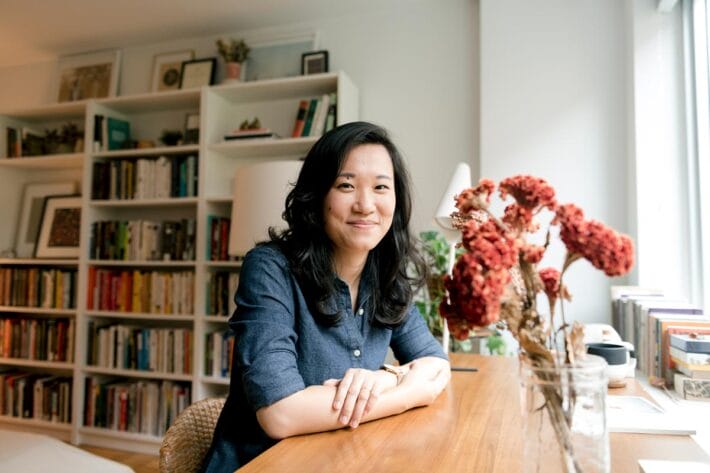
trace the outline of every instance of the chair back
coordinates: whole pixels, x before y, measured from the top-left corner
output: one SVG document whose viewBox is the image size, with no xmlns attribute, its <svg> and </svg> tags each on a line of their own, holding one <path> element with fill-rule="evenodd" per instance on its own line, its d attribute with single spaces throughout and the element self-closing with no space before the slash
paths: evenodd
<svg viewBox="0 0 710 473">
<path fill-rule="evenodd" d="M 209 398 L 195 402 L 182 411 L 165 434 L 160 450 L 159 469 L 160 473 L 194 473 L 199 471 L 205 456 L 211 444 L 215 427 L 225 402 L 225 398 Z"/>
</svg>

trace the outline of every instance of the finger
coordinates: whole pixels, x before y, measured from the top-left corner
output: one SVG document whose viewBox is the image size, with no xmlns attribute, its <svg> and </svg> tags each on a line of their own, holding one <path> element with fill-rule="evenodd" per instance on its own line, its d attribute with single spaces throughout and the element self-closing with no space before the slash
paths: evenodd
<svg viewBox="0 0 710 473">
<path fill-rule="evenodd" d="M 338 386 L 338 385 L 340 382 L 340 380 L 331 378 L 332 379 L 325 380 L 323 383 L 324 386 Z"/>
<path fill-rule="evenodd" d="M 358 395 L 350 420 L 350 425 L 353 429 L 357 427 L 362 419 L 366 407 L 371 396 L 374 383 L 374 379 L 370 376 L 363 384 Z"/>
<path fill-rule="evenodd" d="M 343 406 L 340 413 L 340 422 L 345 425 L 349 423 L 362 387 L 364 381 L 362 376 L 354 376 L 345 397 L 343 401 Z"/>
<path fill-rule="evenodd" d="M 354 374 L 352 370 L 348 370 L 343 377 L 340 382 L 334 398 L 333 407 L 334 410 L 339 410 L 343 405 L 343 403 L 346 397 L 352 381 Z"/>
<path fill-rule="evenodd" d="M 377 384 L 375 384 L 372 389 L 363 413 L 363 416 L 367 415 L 370 412 L 377 402 L 382 392 L 382 387 Z"/>
</svg>

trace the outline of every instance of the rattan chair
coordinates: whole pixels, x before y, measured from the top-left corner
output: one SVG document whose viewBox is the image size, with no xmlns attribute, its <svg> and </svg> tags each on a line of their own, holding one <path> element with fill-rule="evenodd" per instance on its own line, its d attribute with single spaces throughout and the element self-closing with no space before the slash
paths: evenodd
<svg viewBox="0 0 710 473">
<path fill-rule="evenodd" d="M 160 450 L 159 469 L 160 473 L 194 473 L 200 469 L 205 455 L 210 446 L 217 421 L 225 402 L 225 398 L 207 398 L 194 403 L 180 413 L 165 435 Z"/>
</svg>

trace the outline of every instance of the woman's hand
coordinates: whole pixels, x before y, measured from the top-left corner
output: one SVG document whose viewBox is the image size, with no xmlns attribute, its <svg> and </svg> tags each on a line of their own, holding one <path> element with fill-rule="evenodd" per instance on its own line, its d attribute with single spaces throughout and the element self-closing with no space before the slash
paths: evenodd
<svg viewBox="0 0 710 473">
<path fill-rule="evenodd" d="M 323 384 L 327 386 L 336 386 L 337 390 L 333 401 L 332 408 L 339 411 L 338 420 L 341 424 L 356 428 L 362 419 L 374 406 L 382 392 L 387 389 L 395 387 L 397 382 L 395 375 L 380 370 L 376 371 L 352 368 L 347 370 L 342 379 L 327 379 Z"/>
<path fill-rule="evenodd" d="M 412 394 L 412 407 L 426 406 L 432 403 L 446 387 L 449 381 L 451 376 L 449 363 L 445 360 L 433 357 L 429 357 L 416 360 L 404 366 L 407 370 L 399 386 L 409 390 Z"/>
</svg>

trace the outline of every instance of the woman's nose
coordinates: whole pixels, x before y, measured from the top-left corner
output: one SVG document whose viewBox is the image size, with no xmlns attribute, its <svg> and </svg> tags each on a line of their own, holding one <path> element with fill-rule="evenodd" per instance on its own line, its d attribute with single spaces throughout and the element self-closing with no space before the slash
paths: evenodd
<svg viewBox="0 0 710 473">
<path fill-rule="evenodd" d="M 367 191 L 359 191 L 357 195 L 354 207 L 354 210 L 359 213 L 371 213 L 375 210 L 374 199 L 371 193 Z"/>
</svg>

